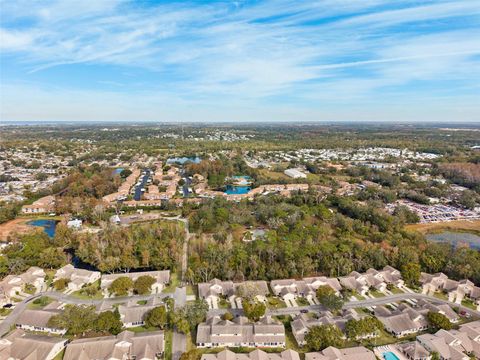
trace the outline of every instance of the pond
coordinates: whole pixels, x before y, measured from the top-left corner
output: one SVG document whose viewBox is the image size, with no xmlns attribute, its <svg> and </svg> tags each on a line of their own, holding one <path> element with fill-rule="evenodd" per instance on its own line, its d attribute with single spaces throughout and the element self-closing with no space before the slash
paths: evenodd
<svg viewBox="0 0 480 360">
<path fill-rule="evenodd" d="M 248 186 L 235 186 L 227 185 L 227 187 L 225 193 L 229 195 L 237 195 L 246 194 L 252 189 Z"/>
<path fill-rule="evenodd" d="M 114 175 L 117 175 L 121 173 L 124 169 L 122 168 L 117 168 L 113 171 Z"/>
<path fill-rule="evenodd" d="M 201 158 L 196 156 L 191 156 L 193 157 L 181 157 L 169 158 L 166 163 L 169 164 L 178 164 L 183 165 L 188 162 L 191 162 L 197 164 L 201 162 Z"/>
<path fill-rule="evenodd" d="M 448 231 L 444 231 L 440 233 L 428 234 L 426 235 L 426 239 L 431 241 L 449 243 L 455 246 L 467 244 L 471 248 L 480 250 L 480 236 L 472 233 L 468 233 Z"/>
<path fill-rule="evenodd" d="M 58 221 L 54 220 L 44 219 L 40 219 L 36 220 L 33 220 L 28 222 L 27 224 L 32 226 L 41 227 L 42 227 L 45 233 L 50 237 L 54 237 L 56 228 Z"/>
</svg>

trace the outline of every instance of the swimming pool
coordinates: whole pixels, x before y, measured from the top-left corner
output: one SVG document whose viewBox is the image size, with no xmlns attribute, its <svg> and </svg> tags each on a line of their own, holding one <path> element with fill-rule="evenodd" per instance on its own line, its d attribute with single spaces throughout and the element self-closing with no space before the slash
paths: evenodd
<svg viewBox="0 0 480 360">
<path fill-rule="evenodd" d="M 386 352 L 382 354 L 384 359 L 387 360 L 401 360 L 392 352 Z"/>
</svg>

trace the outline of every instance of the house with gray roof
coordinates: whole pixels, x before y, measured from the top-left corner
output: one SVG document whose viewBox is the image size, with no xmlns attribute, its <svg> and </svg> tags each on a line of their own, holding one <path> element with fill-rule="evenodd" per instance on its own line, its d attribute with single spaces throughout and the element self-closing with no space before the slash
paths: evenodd
<svg viewBox="0 0 480 360">
<path fill-rule="evenodd" d="M 153 360 L 162 359 L 164 352 L 164 331 L 158 331 L 138 333 L 134 333 L 130 331 L 124 331 L 116 336 L 108 336 L 75 340 L 71 342 L 67 345 L 63 360 L 89 360 L 93 359 L 112 360 L 123 360 L 127 359 L 146 360 Z"/>
<path fill-rule="evenodd" d="M 230 297 L 234 295 L 234 287 L 232 281 L 222 281 L 218 279 L 212 279 L 210 282 L 198 284 L 198 293 L 200 298 L 205 300 L 209 306 L 210 309 L 214 309 L 218 308 L 218 303 L 222 297 L 226 298 Z"/>
<path fill-rule="evenodd" d="M 330 311 L 320 312 L 317 317 L 312 317 L 307 314 L 300 314 L 295 317 L 291 323 L 292 332 L 299 346 L 303 346 L 306 344 L 305 337 L 313 326 L 328 325 L 335 325 L 344 333 L 346 323 L 350 320 L 359 320 L 361 317 L 354 309 L 344 310 L 341 316 L 334 316 Z M 365 336 L 364 338 L 376 337 L 375 333 L 374 333 Z"/>
<path fill-rule="evenodd" d="M 84 269 L 79 269 L 70 264 L 68 264 L 63 267 L 57 270 L 55 274 L 54 281 L 61 279 L 68 279 L 68 289 L 71 291 L 76 291 L 81 289 L 84 285 L 92 283 L 100 279 L 101 273 L 97 271 L 92 271 Z"/>
<path fill-rule="evenodd" d="M 68 341 L 68 340 L 60 337 L 31 334 L 27 333 L 21 329 L 17 329 L 5 337 L 0 340 L 0 359 L 11 360 L 53 360 L 65 347 Z"/>
<path fill-rule="evenodd" d="M 113 282 L 115 280 L 121 277 L 128 277 L 133 281 L 137 280 L 141 276 L 150 276 L 155 279 L 155 283 L 152 286 L 152 293 L 160 293 L 163 289 L 165 285 L 169 283 L 170 279 L 170 270 L 162 270 L 160 271 L 152 271 L 136 272 L 126 273 L 108 274 L 102 275 L 101 280 L 101 288 L 105 296 L 109 295 L 108 289 Z"/>
<path fill-rule="evenodd" d="M 136 300 L 129 301 L 126 305 L 122 304 L 118 306 L 118 311 L 120 315 L 120 319 L 126 328 L 139 326 L 143 326 L 145 323 L 145 318 L 148 313 L 153 309 L 160 306 L 163 306 L 163 301 L 153 298 L 148 300 L 146 304 L 138 304 Z"/>
<path fill-rule="evenodd" d="M 362 346 L 358 347 L 355 347 L 339 349 L 334 347 L 328 347 L 320 352 L 311 352 L 305 354 L 305 360 L 376 360 L 375 354 L 370 350 Z"/>
<path fill-rule="evenodd" d="M 0 281 L 0 305 L 2 306 L 12 301 L 11 298 L 16 297 L 24 292 L 25 284 L 33 285 L 35 289 L 35 293 L 40 292 L 43 288 L 45 284 L 45 277 L 46 275 L 44 270 L 38 267 L 30 267 L 27 271 L 21 274 L 17 275 L 8 275 Z"/>
<path fill-rule="evenodd" d="M 203 354 L 200 360 L 301 360 L 298 352 L 291 350 L 286 350 L 282 352 L 278 353 L 268 353 L 259 349 L 254 350 L 249 353 L 235 353 L 227 349 L 215 354 Z"/>
<path fill-rule="evenodd" d="M 18 317 L 15 322 L 15 326 L 20 329 L 25 330 L 31 331 L 46 332 L 51 334 L 62 335 L 66 333 L 66 329 L 54 328 L 48 325 L 50 318 L 61 313 L 61 310 L 31 310 L 27 309 L 22 312 Z"/>
<path fill-rule="evenodd" d="M 199 348 L 224 347 L 268 347 L 272 348 L 281 347 L 285 347 L 286 342 L 284 325 L 278 321 L 274 320 L 270 317 L 266 316 L 259 321 L 254 323 L 243 317 L 237 317 L 231 321 L 221 319 L 217 315 L 198 325 L 196 343 Z"/>
<path fill-rule="evenodd" d="M 428 329 L 428 323 L 424 315 L 416 310 L 403 304 L 401 304 L 397 309 L 391 310 L 384 306 L 377 306 L 375 309 L 375 315 L 383 324 L 386 330 L 397 337 L 402 337 Z"/>
</svg>

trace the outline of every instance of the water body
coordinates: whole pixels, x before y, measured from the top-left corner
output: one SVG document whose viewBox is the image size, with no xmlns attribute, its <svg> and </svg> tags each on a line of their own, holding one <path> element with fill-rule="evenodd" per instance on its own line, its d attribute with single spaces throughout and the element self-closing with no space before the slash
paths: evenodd
<svg viewBox="0 0 480 360">
<path fill-rule="evenodd" d="M 147 169 L 145 172 L 145 176 L 144 174 L 143 177 L 141 181 L 141 184 L 136 187 L 135 190 L 134 196 L 134 200 L 138 201 L 141 200 L 142 193 L 141 189 L 144 188 L 145 188 L 148 178 L 149 180 L 150 174 L 150 170 Z"/>
<path fill-rule="evenodd" d="M 237 195 L 246 194 L 252 189 L 248 186 L 235 186 L 227 185 L 227 187 L 225 193 L 229 195 Z"/>
<path fill-rule="evenodd" d="M 56 224 L 59 222 L 55 220 L 44 219 L 40 219 L 38 220 L 33 220 L 28 222 L 27 224 L 32 226 L 41 227 L 42 227 L 45 233 L 50 237 L 54 237 L 56 228 Z"/>
<path fill-rule="evenodd" d="M 461 245 L 468 244 L 470 248 L 476 249 L 480 250 L 480 236 L 472 233 L 468 233 L 448 231 L 444 231 L 440 233 L 430 234 L 426 235 L 427 240 L 438 242 L 449 243 L 455 246 Z"/>
<path fill-rule="evenodd" d="M 113 173 L 114 173 L 114 175 L 120 174 L 124 169 L 122 168 L 116 168 Z"/>
<path fill-rule="evenodd" d="M 201 158 L 196 156 L 191 156 L 193 157 L 181 157 L 169 158 L 166 163 L 169 164 L 178 164 L 183 165 L 188 162 L 191 162 L 197 164 L 201 162 Z"/>
</svg>

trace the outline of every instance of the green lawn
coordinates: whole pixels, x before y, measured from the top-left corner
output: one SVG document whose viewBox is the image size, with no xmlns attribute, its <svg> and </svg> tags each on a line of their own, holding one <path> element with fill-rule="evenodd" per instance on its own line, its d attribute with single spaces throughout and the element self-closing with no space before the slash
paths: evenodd
<svg viewBox="0 0 480 360">
<path fill-rule="evenodd" d="M 61 349 L 63 350 L 59 352 L 53 359 L 54 360 L 62 360 L 64 356 L 65 351 L 65 347 L 64 349 Z"/>
<path fill-rule="evenodd" d="M 371 290 L 370 289 L 369 294 L 377 298 L 384 297 L 385 297 L 385 294 L 382 293 L 377 290 Z"/>
<path fill-rule="evenodd" d="M 165 330 L 165 344 L 164 359 L 169 360 L 172 358 L 172 342 L 173 334 L 171 330 L 167 330 L 166 332 Z"/>
<path fill-rule="evenodd" d="M 158 331 L 159 329 L 155 327 L 137 326 L 138 327 L 134 327 L 126 328 L 126 330 L 131 331 L 136 333 L 149 332 L 154 331 Z"/>
<path fill-rule="evenodd" d="M 306 298 L 302 297 L 298 297 L 297 296 L 296 301 L 299 306 L 306 306 L 310 305 L 310 304 Z"/>
<path fill-rule="evenodd" d="M 6 316 L 10 314 L 13 310 L 14 309 L 0 308 L 0 316 Z"/>
<path fill-rule="evenodd" d="M 94 295 L 88 295 L 82 292 L 82 290 L 79 290 L 72 293 L 71 296 L 75 297 L 79 299 L 86 300 L 99 300 L 104 298 L 102 293 L 103 292 L 99 291 Z"/>
<path fill-rule="evenodd" d="M 448 300 L 448 298 L 447 294 L 446 294 L 442 292 L 435 292 L 433 296 L 443 300 Z"/>
<path fill-rule="evenodd" d="M 271 296 L 267 297 L 267 306 L 269 309 L 273 309 L 286 308 L 286 305 L 284 301 L 279 299 L 279 298 L 274 297 Z"/>
<path fill-rule="evenodd" d="M 42 297 L 35 299 L 35 300 L 28 303 L 27 308 L 32 310 L 36 310 L 41 309 L 52 302 L 54 300 L 46 296 L 42 296 Z"/>
<path fill-rule="evenodd" d="M 462 299 L 462 305 L 469 308 L 473 310 L 476 310 L 477 306 L 476 305 L 472 300 L 468 299 L 464 299 L 463 301 Z"/>
<path fill-rule="evenodd" d="M 393 287 L 390 291 L 394 294 L 401 294 L 405 292 L 400 289 L 396 287 Z"/>
<path fill-rule="evenodd" d="M 169 285 L 164 288 L 162 292 L 165 293 L 172 293 L 174 292 L 176 287 L 180 284 L 180 274 L 176 273 L 172 273 L 170 278 L 170 282 Z"/>
<path fill-rule="evenodd" d="M 222 309 L 229 309 L 231 306 L 230 302 L 228 300 L 224 299 L 220 299 L 218 303 L 219 308 Z"/>
</svg>

